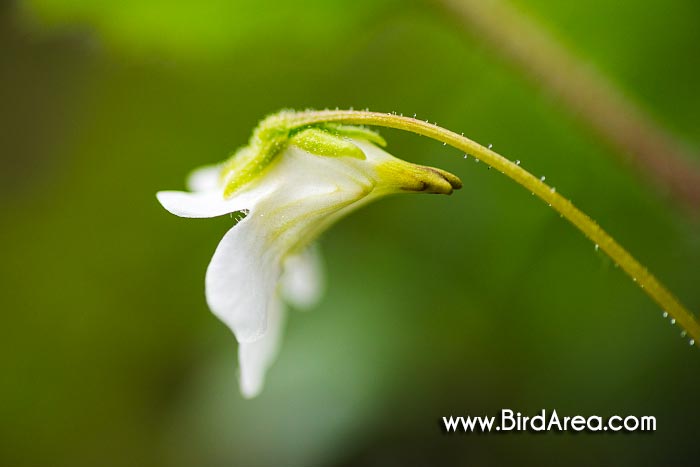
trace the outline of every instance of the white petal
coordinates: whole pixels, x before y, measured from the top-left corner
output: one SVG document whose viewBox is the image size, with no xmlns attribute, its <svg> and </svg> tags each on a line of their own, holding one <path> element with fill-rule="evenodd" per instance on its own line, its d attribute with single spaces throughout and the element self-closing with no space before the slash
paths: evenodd
<svg viewBox="0 0 700 467">
<path fill-rule="evenodd" d="M 173 214 L 181 217 L 194 218 L 205 218 L 221 216 L 244 208 L 234 200 L 225 200 L 221 193 L 211 192 L 192 193 L 177 191 L 162 191 L 157 193 L 157 198 L 164 208 Z"/>
<path fill-rule="evenodd" d="M 324 279 L 321 256 L 316 245 L 313 245 L 297 255 L 291 255 L 285 260 L 283 272 L 281 279 L 281 292 L 286 301 L 296 307 L 303 309 L 308 309 L 314 306 L 318 301 L 323 292 L 324 284 Z"/>
<path fill-rule="evenodd" d="M 218 165 L 207 165 L 194 170 L 188 177 L 187 182 L 187 186 L 190 191 L 199 192 L 210 191 L 214 191 L 221 186 L 221 165 L 217 164 Z"/>
<path fill-rule="evenodd" d="M 257 396 L 263 388 L 266 372 L 276 357 L 278 352 L 285 313 L 284 306 L 279 300 L 273 300 L 268 309 L 268 326 L 267 331 L 263 337 L 254 342 L 240 343 L 238 352 L 240 371 L 240 385 L 243 396 L 249 398 Z"/>
<path fill-rule="evenodd" d="M 225 200 L 221 190 L 193 193 L 178 191 L 161 191 L 156 194 L 158 200 L 166 210 L 180 217 L 195 218 L 204 218 L 217 217 L 234 212 L 253 209 L 256 204 L 265 194 L 262 190 L 258 189 L 244 192 Z"/>
<path fill-rule="evenodd" d="M 318 235 L 329 218 L 334 218 L 343 207 L 350 209 L 353 203 L 367 195 L 371 190 L 371 181 L 359 170 L 339 164 L 331 158 L 313 156 L 300 150 L 294 149 L 287 152 L 248 193 L 236 194 L 232 201 L 248 198 L 253 202 L 248 216 L 227 232 L 218 247 L 207 270 L 206 283 L 207 302 L 214 314 L 230 327 L 240 342 L 251 342 L 263 337 L 266 330 L 268 308 L 276 296 L 283 266 L 281 261 L 295 245 L 304 245 Z M 307 266 L 306 276 L 293 282 L 300 282 L 309 290 L 294 290 L 300 306 L 309 305 L 315 297 L 319 279 L 311 277 L 314 273 Z"/>
<path fill-rule="evenodd" d="M 219 244 L 208 267 L 205 280 L 207 301 L 211 311 L 232 330 L 239 342 L 252 342 L 263 337 L 266 331 L 268 310 L 277 299 L 275 295 L 278 281 L 281 271 L 280 257 L 281 253 L 267 243 L 270 233 L 266 231 L 267 226 L 260 214 L 250 214 L 228 231 Z M 261 218 L 253 220 L 253 216 Z"/>
</svg>

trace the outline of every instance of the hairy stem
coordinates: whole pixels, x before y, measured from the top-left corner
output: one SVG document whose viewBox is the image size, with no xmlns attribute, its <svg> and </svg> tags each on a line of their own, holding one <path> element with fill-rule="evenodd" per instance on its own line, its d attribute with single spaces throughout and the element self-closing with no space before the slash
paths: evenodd
<svg viewBox="0 0 700 467">
<path fill-rule="evenodd" d="M 296 113 L 294 125 L 301 126 L 327 122 L 385 127 L 408 131 L 431 138 L 449 145 L 477 158 L 510 178 L 544 201 L 576 227 L 602 250 L 640 286 L 688 335 L 693 345 L 700 343 L 700 325 L 696 319 L 663 284 L 594 221 L 548 185 L 521 167 L 495 152 L 463 136 L 433 124 L 412 118 L 390 114 L 362 111 L 311 111 Z"/>
<path fill-rule="evenodd" d="M 547 91 L 596 133 L 616 149 L 618 153 L 642 171 L 663 193 L 671 196 L 686 206 L 691 217 L 697 218 L 700 208 L 700 167 L 688 149 L 631 99 L 623 94 L 609 79 L 569 51 L 539 25 L 505 2 L 497 0 L 432 0 L 444 8 L 452 19 L 474 34 L 477 39 L 485 42 L 511 65 L 519 70 L 533 82 Z"/>
</svg>

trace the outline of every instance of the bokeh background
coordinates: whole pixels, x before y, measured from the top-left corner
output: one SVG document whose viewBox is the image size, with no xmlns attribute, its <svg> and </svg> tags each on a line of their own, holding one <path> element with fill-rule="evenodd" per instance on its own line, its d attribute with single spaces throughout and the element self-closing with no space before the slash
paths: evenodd
<svg viewBox="0 0 700 467">
<path fill-rule="evenodd" d="M 0 311 L 0 464 L 10 466 L 439 465 L 592 465 L 698 465 L 700 356 L 661 315 L 661 310 L 572 227 L 514 183 L 436 142 L 386 129 L 392 153 L 415 162 L 439 166 L 460 176 L 466 186 L 452 197 L 408 196 L 385 199 L 346 218 L 321 238 L 327 273 L 326 297 L 312 313 L 291 313 L 282 350 L 259 399 L 243 401 L 236 386 L 236 340 L 208 311 L 203 294 L 205 267 L 231 219 L 183 220 L 166 213 L 155 201 L 156 190 L 184 188 L 184 177 L 193 167 L 221 160 L 242 143 L 260 118 L 281 108 L 351 107 L 416 114 L 485 143 L 547 180 L 600 223 L 664 281 L 693 310 L 700 311 L 700 226 L 687 211 L 659 193 L 577 118 L 436 3 L 429 0 L 280 1 L 248 0 L 199 2 L 151 1 L 25 0 L 0 6 Z M 692 0 L 638 0 L 570 2 L 516 0 L 513 5 L 607 77 L 696 153 L 700 148 L 700 52 L 700 4 Z M 532 414 L 545 407 L 566 415 L 655 415 L 659 423 L 656 433 L 445 435 L 440 428 L 441 416 L 496 414 L 502 407 Z"/>
</svg>

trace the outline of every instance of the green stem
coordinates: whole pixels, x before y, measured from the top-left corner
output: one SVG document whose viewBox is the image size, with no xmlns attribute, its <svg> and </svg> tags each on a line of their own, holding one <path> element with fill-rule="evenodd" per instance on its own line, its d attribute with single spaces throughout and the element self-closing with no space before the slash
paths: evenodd
<svg viewBox="0 0 700 467">
<path fill-rule="evenodd" d="M 411 132 L 428 137 L 452 146 L 478 159 L 504 174 L 540 198 L 570 222 L 592 241 L 618 265 L 688 334 L 692 346 L 700 342 L 700 325 L 696 319 L 663 284 L 594 221 L 548 185 L 518 165 L 493 151 L 463 136 L 430 123 L 412 118 L 390 114 L 362 111 L 310 111 L 297 113 L 294 119 L 294 124 L 300 126 L 331 122 L 338 123 L 387 127 Z"/>
<path fill-rule="evenodd" d="M 536 85 L 544 89 L 592 130 L 613 146 L 624 161 L 633 163 L 665 194 L 670 195 L 685 205 L 692 219 L 696 219 L 700 210 L 700 167 L 687 147 L 612 83 L 604 74 L 596 71 L 589 61 L 579 58 L 535 21 L 515 8 L 511 2 L 496 0 L 432 0 L 445 9 L 450 19 L 457 22 L 477 39 L 487 44 Z"/>
</svg>

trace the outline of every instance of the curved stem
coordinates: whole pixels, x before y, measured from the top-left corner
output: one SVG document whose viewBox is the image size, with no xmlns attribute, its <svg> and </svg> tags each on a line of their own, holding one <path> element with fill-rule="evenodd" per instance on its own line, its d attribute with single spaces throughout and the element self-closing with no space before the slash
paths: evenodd
<svg viewBox="0 0 700 467">
<path fill-rule="evenodd" d="M 521 167 L 495 152 L 465 137 L 433 124 L 412 118 L 390 114 L 362 111 L 328 110 L 330 111 L 310 111 L 297 113 L 293 118 L 295 125 L 301 126 L 327 122 L 387 127 L 416 133 L 450 145 L 477 158 L 510 178 L 540 198 L 569 221 L 611 258 L 620 267 L 674 320 L 687 332 L 692 346 L 700 342 L 700 325 L 696 319 L 663 284 L 594 221 L 548 185 Z"/>
<path fill-rule="evenodd" d="M 515 67 L 534 83 L 547 91 L 586 125 L 611 145 L 622 159 L 634 165 L 665 194 L 682 203 L 693 219 L 697 218 L 700 206 L 700 167 L 687 147 L 628 96 L 624 95 L 606 76 L 576 56 L 537 23 L 506 2 L 495 0 L 432 0 L 445 9 L 451 19 L 459 23 L 479 40 L 485 42 L 511 65 Z"/>
</svg>

